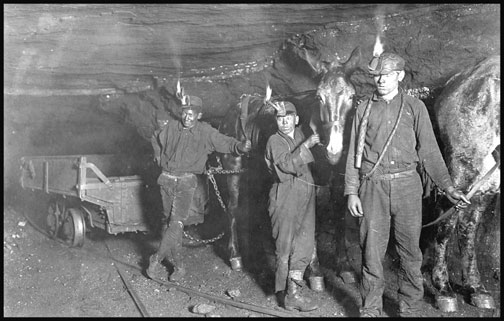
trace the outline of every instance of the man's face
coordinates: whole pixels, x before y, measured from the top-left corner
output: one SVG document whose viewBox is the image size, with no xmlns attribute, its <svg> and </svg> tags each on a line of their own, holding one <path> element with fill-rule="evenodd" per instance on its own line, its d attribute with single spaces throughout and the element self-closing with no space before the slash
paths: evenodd
<svg viewBox="0 0 504 321">
<path fill-rule="evenodd" d="M 279 131 L 287 135 L 294 131 L 296 125 L 298 121 L 298 116 L 295 114 L 288 114 L 284 116 L 277 116 L 276 119 Z"/>
<path fill-rule="evenodd" d="M 390 73 L 386 74 L 375 75 L 373 78 L 379 95 L 384 96 L 398 89 L 400 78 L 401 71 L 391 71 Z"/>
<path fill-rule="evenodd" d="M 197 112 L 190 108 L 183 108 L 181 117 L 182 123 L 185 128 L 192 128 L 196 123 L 198 119 L 200 119 L 202 114 Z"/>
</svg>

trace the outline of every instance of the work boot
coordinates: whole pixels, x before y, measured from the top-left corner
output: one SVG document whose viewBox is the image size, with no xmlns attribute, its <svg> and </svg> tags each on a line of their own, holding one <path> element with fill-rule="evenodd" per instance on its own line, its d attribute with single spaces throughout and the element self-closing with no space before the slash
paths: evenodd
<svg viewBox="0 0 504 321">
<path fill-rule="evenodd" d="M 399 303 L 399 307 L 398 311 L 399 317 L 403 318 L 407 317 L 411 317 L 416 318 L 425 316 L 420 308 L 419 303 L 414 304 L 405 302 L 406 301 L 401 300 Z"/>
<path fill-rule="evenodd" d="M 381 316 L 381 312 L 375 309 L 360 309 L 360 318 L 376 318 Z"/>
<path fill-rule="evenodd" d="M 164 266 L 163 266 L 161 262 L 162 260 L 156 252 L 155 254 L 151 255 L 149 259 L 149 265 L 146 271 L 147 276 L 152 279 L 165 279 L 167 275 L 167 273 Z"/>
<path fill-rule="evenodd" d="M 287 292 L 284 299 L 284 308 L 290 311 L 297 310 L 304 312 L 313 310 L 318 309 L 318 305 L 312 302 L 310 298 L 304 297 L 301 293 L 302 287 L 303 286 L 297 283 L 303 282 L 289 278 L 287 282 Z"/>
<path fill-rule="evenodd" d="M 186 272 L 186 270 L 184 266 L 178 266 L 174 267 L 174 272 L 170 275 L 169 279 L 171 282 L 175 282 L 179 281 L 185 276 Z"/>
</svg>

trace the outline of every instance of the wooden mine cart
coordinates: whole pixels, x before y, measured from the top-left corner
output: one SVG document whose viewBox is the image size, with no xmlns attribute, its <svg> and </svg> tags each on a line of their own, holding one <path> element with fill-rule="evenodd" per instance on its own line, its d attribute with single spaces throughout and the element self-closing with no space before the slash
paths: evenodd
<svg viewBox="0 0 504 321">
<path fill-rule="evenodd" d="M 29 156 L 21 158 L 21 184 L 24 189 L 40 190 L 54 196 L 49 203 L 46 215 L 48 230 L 51 236 L 65 239 L 72 246 L 82 246 L 85 238 L 86 228 L 92 227 L 102 229 L 111 234 L 127 232 L 149 231 L 148 218 L 153 213 L 147 213 L 151 196 L 154 192 L 150 190 L 144 177 L 138 174 L 142 169 L 138 161 L 132 161 L 132 158 L 121 155 L 67 155 L 63 156 Z"/>
</svg>

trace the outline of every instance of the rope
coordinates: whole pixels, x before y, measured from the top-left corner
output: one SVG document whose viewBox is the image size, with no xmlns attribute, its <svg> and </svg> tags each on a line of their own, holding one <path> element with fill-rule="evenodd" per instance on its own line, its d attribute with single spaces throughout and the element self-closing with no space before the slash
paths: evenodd
<svg viewBox="0 0 504 321">
<path fill-rule="evenodd" d="M 321 188 L 329 188 L 329 185 L 320 185 L 313 183 L 311 183 L 300 178 L 296 177 L 294 178 L 305 183 L 308 185 L 309 185 Z"/>
</svg>

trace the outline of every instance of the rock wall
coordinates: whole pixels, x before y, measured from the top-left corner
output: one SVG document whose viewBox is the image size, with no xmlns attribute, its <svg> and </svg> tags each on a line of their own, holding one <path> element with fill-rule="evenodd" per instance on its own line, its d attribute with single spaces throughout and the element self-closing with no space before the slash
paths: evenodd
<svg viewBox="0 0 504 321">
<path fill-rule="evenodd" d="M 404 89 L 428 88 L 434 97 L 441 90 L 445 82 L 454 74 L 471 67 L 480 61 L 492 55 L 500 53 L 500 12 L 495 4 L 473 4 L 471 5 L 445 5 L 436 10 L 415 10 L 406 14 L 390 15 L 363 20 L 328 24 L 322 29 L 296 35 L 285 40 L 274 58 L 272 66 L 244 77 L 236 77 L 216 84 L 186 83 L 187 90 L 203 97 L 208 103 L 207 113 L 214 115 L 222 115 L 226 107 L 234 104 L 241 93 L 265 92 L 266 81 L 270 82 L 274 94 L 285 95 L 315 89 L 317 80 L 305 60 L 303 47 L 321 60 L 330 61 L 336 59 L 343 62 L 347 60 L 353 49 L 359 45 L 362 49 L 362 57 L 360 69 L 352 78 L 357 88 L 358 95 L 368 95 L 372 90 L 372 80 L 366 73 L 367 64 L 371 58 L 376 36 L 380 33 L 385 50 L 396 52 L 406 60 L 406 76 L 402 84 Z M 429 108 L 431 101 L 426 101 Z"/>
</svg>

